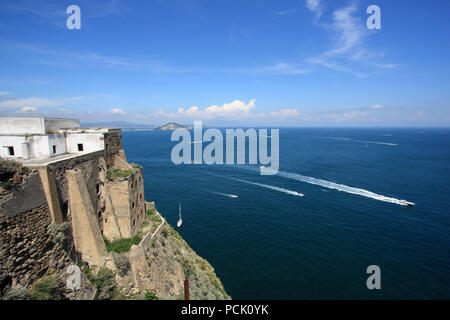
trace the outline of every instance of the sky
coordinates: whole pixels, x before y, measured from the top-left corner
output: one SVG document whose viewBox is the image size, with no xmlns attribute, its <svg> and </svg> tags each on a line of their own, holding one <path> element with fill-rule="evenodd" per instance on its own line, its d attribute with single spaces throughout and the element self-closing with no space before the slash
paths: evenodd
<svg viewBox="0 0 450 320">
<path fill-rule="evenodd" d="M 293 1 L 239 0 L 98 0 L 94 1 L 78 0 L 0 0 L 0 116 L 44 116 L 77 118 L 84 122 L 127 121 L 156 126 L 171 121 L 187 124 L 200 119 L 207 125 L 268 126 L 450 126 L 450 1 L 398 0 L 297 0 Z M 380 7 L 381 29 L 368 29 L 366 22 L 371 15 L 365 11 L 371 4 Z M 72 12 L 65 13 L 70 4 L 80 7 L 81 28 L 69 30 L 66 23 Z"/>
</svg>

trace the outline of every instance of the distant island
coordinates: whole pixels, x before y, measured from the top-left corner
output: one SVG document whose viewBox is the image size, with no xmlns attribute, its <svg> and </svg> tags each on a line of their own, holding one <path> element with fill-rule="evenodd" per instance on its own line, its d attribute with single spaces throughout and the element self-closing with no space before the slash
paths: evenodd
<svg viewBox="0 0 450 320">
<path fill-rule="evenodd" d="M 176 123 L 174 122 L 170 122 L 166 124 L 159 127 L 154 128 L 153 130 L 168 130 L 185 129 L 191 129 L 191 127 L 187 127 Z"/>
</svg>

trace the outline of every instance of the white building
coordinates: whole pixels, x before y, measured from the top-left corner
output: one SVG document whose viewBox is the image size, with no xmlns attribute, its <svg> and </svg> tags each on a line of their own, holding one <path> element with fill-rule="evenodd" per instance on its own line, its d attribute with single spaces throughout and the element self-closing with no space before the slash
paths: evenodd
<svg viewBox="0 0 450 320">
<path fill-rule="evenodd" d="M 106 129 L 102 128 L 88 129 L 80 128 L 80 121 L 75 119 L 45 118 L 9 118 L 0 118 L 0 157 L 21 159 L 25 160 L 30 159 L 44 159 L 66 154 L 88 153 L 102 150 L 109 149 L 105 137 L 114 131 L 115 136 L 121 129 Z M 119 141 L 114 143 L 121 144 L 121 138 Z"/>
</svg>

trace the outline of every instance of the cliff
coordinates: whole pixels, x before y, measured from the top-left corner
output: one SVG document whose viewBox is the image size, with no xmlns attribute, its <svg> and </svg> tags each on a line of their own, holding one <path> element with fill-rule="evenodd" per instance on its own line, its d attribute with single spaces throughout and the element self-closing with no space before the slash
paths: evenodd
<svg viewBox="0 0 450 320">
<path fill-rule="evenodd" d="M 210 264 L 195 253 L 181 237 L 165 220 L 152 203 L 145 201 L 142 167 L 128 163 L 121 147 L 121 135 L 116 136 L 106 137 L 105 143 L 108 147 L 104 150 L 66 158 L 62 160 L 22 166 L 2 161 L 1 165 L 6 167 L 0 191 L 0 293 L 4 299 L 184 299 L 184 279 L 190 280 L 190 299 L 230 299 Z M 79 277 L 79 287 L 70 286 L 70 281 L 75 276 Z"/>
</svg>

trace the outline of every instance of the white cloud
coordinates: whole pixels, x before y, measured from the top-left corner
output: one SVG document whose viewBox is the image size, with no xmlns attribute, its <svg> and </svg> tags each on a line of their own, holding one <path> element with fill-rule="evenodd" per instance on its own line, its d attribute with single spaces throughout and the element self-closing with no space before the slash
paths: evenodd
<svg viewBox="0 0 450 320">
<path fill-rule="evenodd" d="M 298 10 L 295 8 L 291 8 L 291 9 L 280 11 L 270 12 L 273 14 L 279 16 L 283 16 L 289 14 L 295 13 Z"/>
<path fill-rule="evenodd" d="M 380 104 L 377 104 L 370 107 L 373 109 L 380 109 L 384 108 L 384 106 Z"/>
<path fill-rule="evenodd" d="M 25 113 L 29 112 L 33 112 L 37 110 L 37 108 L 35 107 L 26 106 L 26 107 L 21 108 L 20 112 Z"/>
<path fill-rule="evenodd" d="M 247 118 L 251 116 L 250 112 L 255 106 L 256 99 L 253 99 L 246 103 L 240 100 L 235 100 L 230 103 L 226 103 L 221 106 L 213 105 L 208 107 L 203 110 L 196 106 L 192 106 L 186 110 L 179 108 L 178 113 L 192 118 L 207 119 L 212 119 L 220 117 L 233 118 Z"/>
<path fill-rule="evenodd" d="M 110 112 L 107 113 L 114 114 L 123 114 L 123 115 L 127 113 L 121 109 L 117 108 L 115 108 L 108 111 Z"/>
<path fill-rule="evenodd" d="M 282 109 L 278 111 L 269 112 L 269 116 L 274 117 L 284 117 L 282 118 L 289 117 L 299 117 L 300 115 L 298 109 Z"/>
<path fill-rule="evenodd" d="M 65 102 L 65 101 L 61 99 L 49 99 L 45 98 L 31 97 L 33 98 L 19 99 L 12 99 L 0 102 L 0 108 L 19 108 L 28 106 L 35 107 L 47 107 L 60 106 L 66 103 Z"/>
<path fill-rule="evenodd" d="M 306 0 L 306 4 L 305 6 L 311 11 L 315 13 L 317 17 L 319 17 L 321 16 L 323 12 L 323 8 L 320 0 Z"/>
<path fill-rule="evenodd" d="M 354 2 L 343 8 L 338 9 L 333 12 L 333 22 L 330 24 L 322 24 L 326 29 L 335 32 L 336 38 L 334 45 L 329 49 L 314 57 L 307 59 L 309 63 L 323 66 L 337 71 L 354 73 L 358 76 L 363 76 L 366 68 L 374 68 L 388 70 L 396 67 L 395 64 L 381 62 L 385 55 L 383 51 L 367 48 L 364 41 L 370 34 L 365 25 L 365 21 L 360 16 L 354 13 L 360 12 Z M 314 0 L 309 0 L 310 7 L 315 9 L 316 15 L 320 7 L 320 1 Z"/>
<path fill-rule="evenodd" d="M 3 95 L 9 95 L 10 93 L 11 92 L 7 92 L 3 91 L 4 92 L 0 92 L 0 96 Z"/>
</svg>

